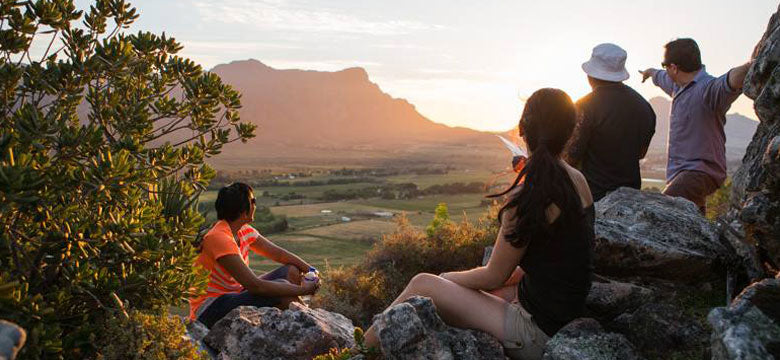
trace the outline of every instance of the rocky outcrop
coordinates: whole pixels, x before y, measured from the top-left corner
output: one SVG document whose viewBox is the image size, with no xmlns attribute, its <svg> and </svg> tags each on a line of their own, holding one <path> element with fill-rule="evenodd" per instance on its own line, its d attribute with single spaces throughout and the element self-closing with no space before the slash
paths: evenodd
<svg viewBox="0 0 780 360">
<path fill-rule="evenodd" d="M 233 360 L 250 359 L 310 359 L 316 355 L 326 353 L 332 348 L 354 347 L 354 327 L 349 319 L 340 314 L 330 312 L 320 309 L 311 309 L 293 302 L 288 310 L 283 311 L 276 308 L 268 307 L 259 308 L 246 306 L 236 308 L 213 326 L 211 330 L 204 338 L 204 342 L 223 356 Z"/>
<path fill-rule="evenodd" d="M 384 357 L 389 360 L 398 359 L 505 359 L 502 346 L 496 339 L 484 332 L 454 328 L 446 325 L 437 314 L 435 306 L 429 298 L 421 297 L 412 297 L 406 301 L 389 308 L 382 313 L 374 317 L 374 325 L 378 335 Z"/>
<path fill-rule="evenodd" d="M 768 261 L 772 262 L 775 266 L 780 265 L 780 66 L 780 11 L 771 17 L 765 33 L 754 49 L 753 62 L 744 82 L 743 93 L 754 101 L 754 106 L 760 122 L 753 138 L 747 149 L 742 164 L 733 176 L 733 185 L 730 204 L 739 210 L 739 218 L 745 226 L 746 241 L 757 246 Z"/>
<path fill-rule="evenodd" d="M 572 321 L 549 340 L 546 346 L 543 360 L 592 360 L 613 359 L 630 360 L 643 359 L 637 353 L 633 346 L 623 335 L 605 332 L 601 326 L 595 319 L 583 318 Z"/>
<path fill-rule="evenodd" d="M 26 333 L 24 329 L 13 323 L 4 320 L 0 320 L 0 360 L 10 360 L 15 359 L 17 354 L 24 344 L 26 339 Z"/>
<path fill-rule="evenodd" d="M 711 336 L 712 358 L 717 360 L 758 359 L 780 358 L 780 277 L 773 279 L 766 279 L 753 284 L 745 289 L 732 303 L 729 307 L 713 309 L 708 316 L 708 320 L 714 330 Z"/>
<path fill-rule="evenodd" d="M 694 204 L 682 198 L 675 198 L 656 193 L 644 192 L 629 188 L 620 188 L 596 203 L 596 232 L 594 264 L 597 273 L 605 275 L 654 277 L 684 283 L 688 283 L 717 276 L 716 268 L 729 260 L 733 255 L 719 239 L 717 228 L 702 216 Z"/>
</svg>

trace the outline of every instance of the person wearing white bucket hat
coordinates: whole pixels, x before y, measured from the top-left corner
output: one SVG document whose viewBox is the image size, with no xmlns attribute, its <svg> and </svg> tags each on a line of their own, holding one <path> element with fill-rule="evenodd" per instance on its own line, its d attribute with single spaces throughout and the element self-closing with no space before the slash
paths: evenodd
<svg viewBox="0 0 780 360">
<path fill-rule="evenodd" d="M 643 97 L 631 88 L 622 83 L 630 77 L 625 67 L 627 52 L 615 44 L 606 43 L 595 46 L 590 59 L 581 66 L 587 77 L 593 91 L 577 102 L 578 115 L 578 124 L 567 150 L 567 161 L 580 169 L 587 179 L 593 198 L 597 201 L 611 191 L 623 186 L 639 189 L 641 185 L 639 162 L 645 155 L 655 131 L 655 114 L 650 105 Z"/>
</svg>

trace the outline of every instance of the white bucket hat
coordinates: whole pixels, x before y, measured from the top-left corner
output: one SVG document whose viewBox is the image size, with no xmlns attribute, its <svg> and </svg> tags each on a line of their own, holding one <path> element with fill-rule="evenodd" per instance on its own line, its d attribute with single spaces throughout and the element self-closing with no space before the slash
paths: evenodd
<svg viewBox="0 0 780 360">
<path fill-rule="evenodd" d="M 627 56 L 627 52 L 615 44 L 607 43 L 602 43 L 593 48 L 592 55 L 589 61 L 582 64 L 583 71 L 590 76 L 597 79 L 614 82 L 621 82 L 627 80 L 630 76 L 628 72 L 625 68 L 625 63 Z"/>
</svg>

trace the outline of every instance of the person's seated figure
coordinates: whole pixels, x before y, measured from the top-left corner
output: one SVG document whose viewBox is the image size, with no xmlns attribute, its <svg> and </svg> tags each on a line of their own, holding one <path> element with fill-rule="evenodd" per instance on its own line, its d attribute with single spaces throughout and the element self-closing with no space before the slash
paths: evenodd
<svg viewBox="0 0 780 360">
<path fill-rule="evenodd" d="M 196 266 L 201 266 L 210 272 L 208 285 L 205 293 L 198 297 L 190 299 L 190 319 L 199 321 L 210 328 L 237 306 L 275 307 L 285 309 L 301 295 L 313 294 L 319 286 L 319 281 L 304 281 L 302 276 L 312 268 L 309 264 L 294 254 L 272 243 L 251 226 L 256 208 L 255 199 L 251 187 L 243 183 L 235 183 L 219 190 L 215 205 L 218 220 L 203 238 Z M 248 266 L 249 250 L 284 265 L 261 276 L 256 276 Z"/>
<path fill-rule="evenodd" d="M 601 200 L 607 193 L 624 186 L 638 189 L 642 188 L 639 161 L 646 155 L 650 142 L 655 131 L 656 117 L 651 106 L 640 94 L 622 82 L 629 78 L 629 74 L 625 67 L 627 53 L 617 45 L 606 43 L 595 46 L 590 60 L 581 65 L 593 90 L 577 102 L 578 122 L 567 152 L 567 162 L 581 170 L 587 180 L 595 201 Z"/>
<path fill-rule="evenodd" d="M 469 270 L 435 275 L 425 273 L 416 275 L 390 306 L 396 305 L 415 295 L 431 298 L 443 320 L 451 326 L 485 331 L 501 341 L 507 356 L 513 359 L 540 359 L 546 342 L 562 327 L 583 314 L 586 297 L 591 286 L 594 227 L 593 200 L 584 176 L 561 159 L 561 153 L 575 126 L 576 110 L 568 94 L 556 89 L 540 89 L 527 100 L 519 125 L 519 133 L 526 143 L 530 154 L 527 162 L 510 188 L 497 196 L 507 195 L 507 199 L 499 213 L 501 228 L 487 265 Z M 372 325 L 365 334 L 366 346 L 379 346 L 378 334 Z"/>
</svg>

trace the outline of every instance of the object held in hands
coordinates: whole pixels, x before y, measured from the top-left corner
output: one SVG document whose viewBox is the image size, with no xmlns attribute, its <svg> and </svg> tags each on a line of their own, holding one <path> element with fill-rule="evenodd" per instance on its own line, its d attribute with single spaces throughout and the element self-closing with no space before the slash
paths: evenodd
<svg viewBox="0 0 780 360">
<path fill-rule="evenodd" d="M 317 269 L 313 267 L 310 267 L 308 272 L 304 275 L 304 280 L 307 281 L 319 281 L 319 273 Z"/>
<path fill-rule="evenodd" d="M 512 161 L 512 167 L 514 171 L 519 173 L 525 165 L 528 157 L 526 151 L 522 149 L 514 143 L 508 140 L 500 135 L 496 135 L 502 142 L 505 147 L 511 152 L 513 156 Z"/>
</svg>

